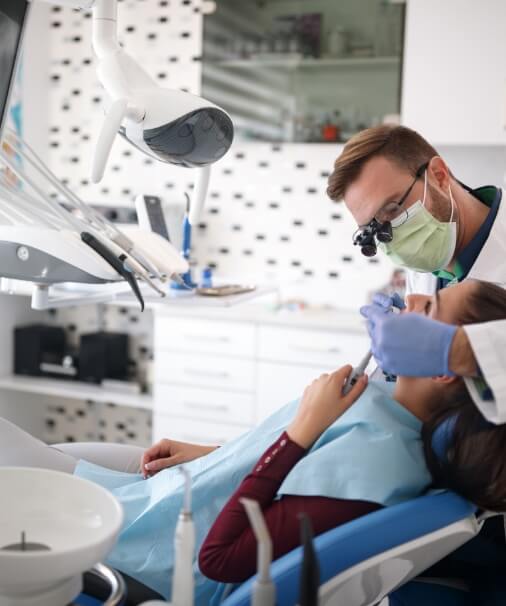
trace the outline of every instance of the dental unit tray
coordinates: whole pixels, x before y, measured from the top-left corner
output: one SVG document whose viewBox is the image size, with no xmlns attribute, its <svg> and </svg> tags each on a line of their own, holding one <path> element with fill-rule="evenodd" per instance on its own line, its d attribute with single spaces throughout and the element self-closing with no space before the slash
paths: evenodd
<svg viewBox="0 0 506 606">
<path fill-rule="evenodd" d="M 88 205 L 61 183 L 31 148 L 14 131 L 7 129 L 0 155 L 0 162 L 5 168 L 0 173 L 0 277 L 33 282 L 32 305 L 36 310 L 58 305 L 58 301 L 52 300 L 48 289 L 52 284 L 65 283 L 108 284 L 126 280 L 143 309 L 143 298 L 137 282 L 142 281 L 160 296 L 166 296 L 160 284 L 173 279 L 179 280 L 179 275 L 188 270 L 188 263 L 167 240 L 139 228 L 129 228 L 129 236 Z M 71 304 L 73 300 L 66 298 L 65 304 Z"/>
</svg>

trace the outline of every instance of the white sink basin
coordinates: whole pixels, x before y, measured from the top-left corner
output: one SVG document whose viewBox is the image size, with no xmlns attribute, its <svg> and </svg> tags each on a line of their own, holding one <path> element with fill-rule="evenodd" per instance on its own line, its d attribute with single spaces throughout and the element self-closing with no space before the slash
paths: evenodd
<svg viewBox="0 0 506 606">
<path fill-rule="evenodd" d="M 0 603 L 18 604 L 15 597 L 25 596 L 28 604 L 39 591 L 39 604 L 41 595 L 77 576 L 105 558 L 113 546 L 121 526 L 123 515 L 121 507 L 115 498 L 103 488 L 88 481 L 68 474 L 40 469 L 15 467 L 0 469 Z M 23 551 L 22 532 L 25 540 Z M 4 596 L 12 596 L 11 601 Z"/>
</svg>

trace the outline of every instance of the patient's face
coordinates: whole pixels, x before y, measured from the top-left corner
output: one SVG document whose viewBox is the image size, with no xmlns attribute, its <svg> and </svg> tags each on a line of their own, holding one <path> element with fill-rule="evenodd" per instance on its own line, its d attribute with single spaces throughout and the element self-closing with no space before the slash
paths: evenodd
<svg viewBox="0 0 506 606">
<path fill-rule="evenodd" d="M 456 285 L 441 290 L 432 296 L 417 294 L 407 296 L 406 301 L 406 311 L 418 313 L 443 322 L 451 324 L 459 324 L 458 319 L 461 314 L 462 303 L 474 287 L 473 281 L 465 281 Z"/>
</svg>

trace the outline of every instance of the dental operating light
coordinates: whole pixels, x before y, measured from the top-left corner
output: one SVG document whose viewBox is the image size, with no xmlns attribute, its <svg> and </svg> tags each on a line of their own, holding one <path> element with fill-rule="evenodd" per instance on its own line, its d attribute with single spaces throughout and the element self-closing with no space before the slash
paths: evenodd
<svg viewBox="0 0 506 606">
<path fill-rule="evenodd" d="M 234 131 L 232 121 L 226 112 L 216 105 L 202 98 L 183 91 L 160 87 L 132 56 L 128 55 L 118 43 L 117 34 L 117 0 L 41 0 L 82 9 L 92 8 L 93 24 L 92 45 L 98 61 L 97 70 L 98 79 L 107 93 L 109 105 L 103 125 L 98 137 L 92 164 L 91 179 L 95 184 L 102 179 L 114 140 L 118 133 L 135 147 L 150 157 L 166 163 L 197 169 L 197 177 L 190 210 L 190 223 L 196 223 L 203 207 L 209 183 L 210 165 L 223 157 L 231 147 Z"/>
</svg>

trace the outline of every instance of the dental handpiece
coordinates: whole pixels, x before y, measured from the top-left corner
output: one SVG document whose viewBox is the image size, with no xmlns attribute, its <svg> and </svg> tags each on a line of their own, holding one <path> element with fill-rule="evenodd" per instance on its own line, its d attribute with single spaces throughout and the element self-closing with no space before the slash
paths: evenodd
<svg viewBox="0 0 506 606">
<path fill-rule="evenodd" d="M 369 350 L 360 363 L 357 367 L 353 368 L 350 374 L 346 383 L 343 388 L 343 394 L 345 395 L 349 393 L 360 377 L 364 374 L 367 367 L 372 357 L 372 352 Z"/>
</svg>

